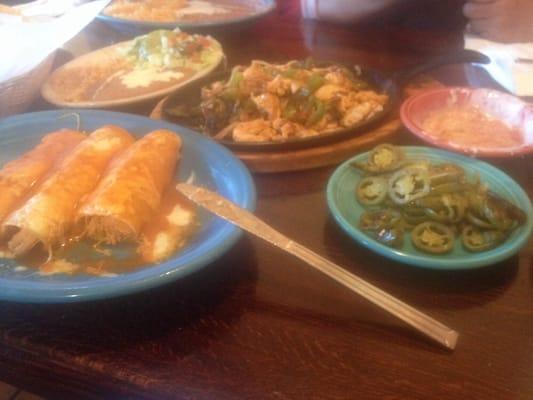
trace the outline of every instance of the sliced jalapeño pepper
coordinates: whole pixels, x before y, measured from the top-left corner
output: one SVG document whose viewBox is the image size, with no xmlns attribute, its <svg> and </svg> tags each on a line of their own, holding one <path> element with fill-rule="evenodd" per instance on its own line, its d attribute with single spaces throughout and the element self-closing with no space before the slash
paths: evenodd
<svg viewBox="0 0 533 400">
<path fill-rule="evenodd" d="M 512 229 L 517 225 L 521 223 L 525 220 L 525 216 L 524 212 L 507 201 L 492 193 L 483 192 L 485 193 L 471 195 L 471 200 L 467 214 L 467 218 L 469 222 L 478 227 L 486 229 L 496 229 L 504 231 Z"/>
<path fill-rule="evenodd" d="M 486 251 L 495 247 L 504 241 L 507 237 L 506 233 L 500 230 L 493 230 L 495 229 L 485 230 L 481 229 L 472 225 L 466 225 L 462 231 L 462 243 L 465 249 L 472 252 Z"/>
<path fill-rule="evenodd" d="M 467 202 L 464 197 L 456 193 L 449 193 L 438 196 L 433 195 L 415 200 L 415 204 L 424 208 L 424 213 L 431 219 L 440 222 L 454 224 L 460 222 L 463 218 L 465 214 L 467 206 Z"/>
<path fill-rule="evenodd" d="M 411 239 L 414 246 L 420 250 L 435 254 L 443 254 L 452 250 L 454 245 L 454 232 L 447 226 L 437 222 L 430 221 L 419 224 L 411 231 Z"/>
<path fill-rule="evenodd" d="M 457 165 L 449 163 L 444 163 L 437 165 L 432 165 L 429 170 L 430 181 L 433 186 L 449 183 L 462 183 L 465 173 L 463 168 Z"/>
<path fill-rule="evenodd" d="M 425 208 L 418 207 L 411 205 L 407 205 L 402 208 L 402 215 L 403 219 L 408 225 L 412 227 L 424 222 L 428 221 L 429 219 L 425 212 Z"/>
<path fill-rule="evenodd" d="M 398 205 L 404 205 L 416 199 L 426 196 L 430 191 L 430 184 L 428 175 L 426 171 L 419 168 L 411 167 L 406 167 L 394 173 L 389 180 L 388 191 L 389 197 Z"/>
<path fill-rule="evenodd" d="M 381 209 L 379 210 L 373 210 L 364 212 L 361 216 L 359 226 L 364 231 L 379 242 L 388 246 L 397 247 L 401 246 L 403 243 L 403 224 L 401 215 L 398 211 L 391 209 Z"/>
<path fill-rule="evenodd" d="M 390 246 L 400 246 L 405 232 L 409 231 L 413 246 L 419 250 L 434 254 L 443 254 L 449 252 L 454 248 L 455 236 L 461 236 L 462 245 L 466 250 L 474 252 L 489 250 L 507 240 L 512 231 L 528 219 L 525 212 L 507 200 L 491 192 L 486 184 L 482 183 L 478 176 L 468 177 L 462 167 L 451 163 L 435 164 L 421 157 L 411 160 L 393 153 L 394 146 L 384 145 L 375 148 L 370 154 L 366 162 L 354 165 L 365 172 L 367 176 L 360 180 L 356 189 L 359 203 L 370 208 L 360 217 L 360 228 L 376 240 Z M 386 196 L 382 194 L 383 182 L 386 182 Z"/>
<path fill-rule="evenodd" d="M 385 228 L 394 226 L 398 226 L 401 224 L 402 218 L 401 214 L 397 211 L 392 209 L 380 209 L 376 210 L 372 210 L 366 211 L 361 215 L 359 227 L 363 230 L 374 230 L 376 231 Z"/>
<path fill-rule="evenodd" d="M 404 162 L 405 156 L 402 150 L 398 147 L 388 144 L 380 144 L 369 153 L 367 161 L 362 163 L 353 163 L 352 165 L 361 170 L 374 174 L 389 172 L 394 171 L 401 167 Z"/>
<path fill-rule="evenodd" d="M 468 189 L 468 186 L 463 183 L 459 181 L 453 182 L 448 182 L 442 183 L 435 185 L 430 176 L 431 188 L 431 192 L 433 195 L 442 194 L 452 193 L 463 192 Z"/>
<path fill-rule="evenodd" d="M 486 220 L 483 216 L 480 216 L 476 213 L 469 209 L 466 213 L 466 220 L 473 225 L 478 227 L 480 228 L 489 229 L 493 229 L 495 228 L 490 221 Z"/>
<path fill-rule="evenodd" d="M 514 228 L 518 224 L 525 222 L 526 218 L 525 213 L 520 209 L 504 199 L 489 191 L 486 196 L 484 211 L 484 215 L 488 221 L 490 221 L 498 230 L 509 230 Z"/>
<path fill-rule="evenodd" d="M 362 179 L 359 183 L 356 190 L 357 198 L 360 203 L 364 205 L 376 205 L 382 203 L 385 199 L 387 195 L 387 181 L 385 178 L 378 176 L 371 176 Z"/>
</svg>

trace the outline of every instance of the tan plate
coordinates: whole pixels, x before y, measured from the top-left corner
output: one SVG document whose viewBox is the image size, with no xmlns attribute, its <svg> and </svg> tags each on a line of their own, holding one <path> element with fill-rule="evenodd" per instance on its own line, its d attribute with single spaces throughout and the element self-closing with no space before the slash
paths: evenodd
<svg viewBox="0 0 533 400">
<path fill-rule="evenodd" d="M 130 88 L 120 83 L 118 78 L 122 73 L 129 72 L 125 52 L 133 41 L 123 42 L 97 50 L 74 59 L 56 70 L 51 74 L 41 89 L 42 96 L 50 103 L 63 107 L 86 108 L 108 108 L 138 103 L 163 97 L 210 73 L 218 67 L 224 59 L 224 55 L 221 46 L 215 39 L 208 37 L 220 51 L 213 64 L 204 69 L 194 72 L 191 76 L 180 79 L 172 77 L 170 81 L 156 81 L 151 84 L 151 88 Z M 104 89 L 108 90 L 111 84 L 117 85 L 114 95 L 109 98 L 100 100 L 94 100 L 82 92 L 90 91 L 92 96 L 96 92 Z M 169 74 L 180 72 L 171 69 L 163 72 Z"/>
</svg>

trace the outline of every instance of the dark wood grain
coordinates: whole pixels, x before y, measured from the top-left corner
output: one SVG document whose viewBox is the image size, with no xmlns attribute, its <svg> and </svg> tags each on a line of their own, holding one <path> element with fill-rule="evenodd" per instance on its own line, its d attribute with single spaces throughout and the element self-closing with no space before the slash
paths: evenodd
<svg viewBox="0 0 533 400">
<path fill-rule="evenodd" d="M 479 400 L 498 399 L 529 400 L 533 398 L 533 250 L 530 243 L 520 254 L 494 266 L 465 272 L 440 272 L 409 267 L 385 259 L 357 245 L 344 234 L 328 214 L 324 189 L 333 167 L 309 171 L 255 176 L 259 195 L 257 215 L 314 250 L 461 332 L 456 352 L 442 350 L 380 310 L 295 259 L 254 238 L 244 236 L 232 250 L 200 272 L 172 284 L 132 296 L 81 304 L 57 305 L 0 304 L 0 379 L 49 398 L 252 399 L 341 399 Z M 281 2 L 275 14 L 244 32 L 229 32 L 220 36 L 231 64 L 249 61 L 253 58 L 284 59 L 307 56 L 356 62 L 391 72 L 428 59 L 431 55 L 462 46 L 462 22 L 456 11 L 461 2 L 444 2 L 450 15 L 446 21 L 442 5 L 433 14 L 413 7 L 408 15 L 397 14 L 356 27 L 299 21 L 297 2 Z M 496 161 L 497 165 L 508 172 L 533 196 L 533 157 Z M 445 83 L 464 84 L 468 67 L 454 66 L 437 69 L 433 75 Z M 87 30 L 94 43 L 108 43 L 121 38 L 97 21 Z M 396 139 L 401 143 L 419 143 L 404 131 Z M 478 71 L 480 83 L 495 87 L 488 77 Z"/>
</svg>

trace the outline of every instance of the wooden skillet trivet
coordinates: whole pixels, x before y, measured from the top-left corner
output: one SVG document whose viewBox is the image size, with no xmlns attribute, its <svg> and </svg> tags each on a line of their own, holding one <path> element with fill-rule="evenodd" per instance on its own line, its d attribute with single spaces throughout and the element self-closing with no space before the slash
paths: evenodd
<svg viewBox="0 0 533 400">
<path fill-rule="evenodd" d="M 378 143 L 392 140 L 392 136 L 399 132 L 402 125 L 398 115 L 394 114 L 391 118 L 387 119 L 384 123 L 370 131 L 359 134 L 353 137 L 334 142 L 308 148 L 282 151 L 255 152 L 233 151 L 236 156 L 244 162 L 251 171 L 261 173 L 269 173 L 304 170 L 338 164 L 351 157 L 355 154 L 373 147 Z M 411 82 L 404 90 L 404 95 L 410 95 L 418 90 L 441 86 L 440 82 L 426 76 L 422 77 Z M 154 119 L 162 119 L 162 104 L 166 99 L 162 99 L 156 106 L 149 116 Z"/>
</svg>

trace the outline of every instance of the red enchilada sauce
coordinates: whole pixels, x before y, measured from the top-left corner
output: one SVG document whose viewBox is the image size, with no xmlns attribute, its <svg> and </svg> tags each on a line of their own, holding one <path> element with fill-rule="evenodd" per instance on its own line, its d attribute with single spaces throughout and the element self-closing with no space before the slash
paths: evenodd
<svg viewBox="0 0 533 400">
<path fill-rule="evenodd" d="M 175 189 L 173 184 L 164 194 L 160 207 L 157 213 L 143 229 L 141 242 L 128 244 L 124 252 L 125 256 L 118 257 L 114 254 L 111 246 L 102 247 L 79 238 L 80 232 L 73 232 L 61 247 L 55 250 L 51 259 L 42 247 L 35 248 L 30 253 L 19 260 L 22 265 L 38 269 L 42 275 L 48 275 L 60 273 L 69 274 L 85 274 L 101 276 L 110 276 L 133 271 L 143 265 L 164 261 L 184 247 L 198 230 L 199 225 L 195 206 Z M 81 253 L 84 257 L 75 257 L 74 253 Z"/>
</svg>

